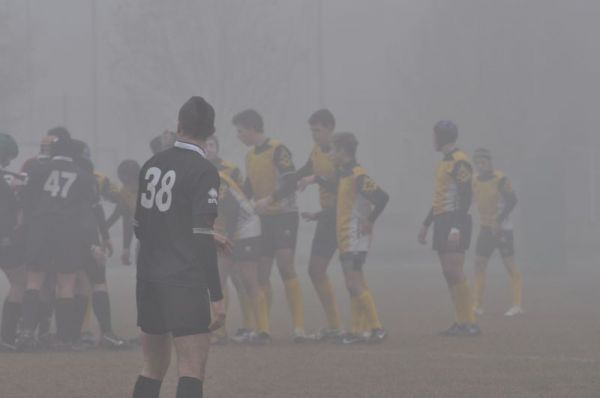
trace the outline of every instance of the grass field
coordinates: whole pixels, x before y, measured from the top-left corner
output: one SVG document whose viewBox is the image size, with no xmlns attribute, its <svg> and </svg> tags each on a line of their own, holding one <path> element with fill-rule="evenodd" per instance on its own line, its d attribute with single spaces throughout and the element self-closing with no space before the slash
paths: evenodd
<svg viewBox="0 0 600 398">
<path fill-rule="evenodd" d="M 483 397 L 487 398 L 600 397 L 600 269 L 583 266 L 560 272 L 533 274 L 525 272 L 524 289 L 526 316 L 508 320 L 502 315 L 510 305 L 508 279 L 499 265 L 494 265 L 488 276 L 488 288 L 485 305 L 486 313 L 480 320 L 484 335 L 474 339 L 450 339 L 435 336 L 435 332 L 449 325 L 451 320 L 448 294 L 437 266 L 376 263 L 369 264 L 368 275 L 389 339 L 382 345 L 343 346 L 328 344 L 293 345 L 290 341 L 290 321 L 280 283 L 274 277 L 275 295 L 272 325 L 274 343 L 268 347 L 227 346 L 214 348 L 211 352 L 205 390 L 207 397 L 315 397 L 373 398 L 410 397 Z M 0 354 L 0 397 L 21 398 L 43 397 L 48 398 L 128 397 L 141 363 L 140 351 L 120 352 L 93 351 L 81 353 Z M 134 270 L 114 266 L 109 271 L 116 328 L 121 335 L 135 336 L 134 287 Z M 303 278 L 304 293 L 307 311 L 307 328 L 314 330 L 321 326 L 323 318 L 308 280 Z M 334 264 L 331 271 L 345 318 L 348 313 L 346 294 L 343 289 L 339 268 Z M 172 371 L 163 386 L 162 397 L 174 396 L 176 374 Z M 229 320 L 231 332 L 240 321 L 237 307 L 233 305 Z"/>
</svg>

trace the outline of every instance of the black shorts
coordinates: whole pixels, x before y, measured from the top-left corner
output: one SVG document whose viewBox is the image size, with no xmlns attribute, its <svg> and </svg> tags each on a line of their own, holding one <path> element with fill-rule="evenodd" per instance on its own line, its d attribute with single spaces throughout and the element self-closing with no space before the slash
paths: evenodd
<svg viewBox="0 0 600 398">
<path fill-rule="evenodd" d="M 209 298 L 207 287 L 197 286 L 180 286 L 142 281 L 138 279 L 136 289 L 137 313 L 137 324 L 145 334 L 160 335 L 171 333 L 175 337 L 180 337 L 208 333 L 211 320 Z"/>
<path fill-rule="evenodd" d="M 245 262 L 258 261 L 261 255 L 261 240 L 260 236 L 256 237 L 238 240 L 233 243 L 233 252 L 232 257 L 235 262 Z"/>
<path fill-rule="evenodd" d="M 329 259 L 333 256 L 337 249 L 336 226 L 336 208 L 327 208 L 322 211 L 317 221 L 315 233 L 312 243 L 311 253 L 311 257 L 319 257 Z"/>
<path fill-rule="evenodd" d="M 11 239 L 11 244 L 6 247 L 0 247 L 0 268 L 6 270 L 13 269 L 23 265 L 25 259 L 26 237 L 24 229 L 19 229 Z"/>
<path fill-rule="evenodd" d="M 92 249 L 92 244 L 86 251 L 86 247 L 82 251 L 82 256 L 83 268 L 89 278 L 92 285 L 98 285 L 106 283 L 106 264 L 102 264 L 97 261 L 93 254 Z"/>
<path fill-rule="evenodd" d="M 299 223 L 299 216 L 297 212 L 289 213 L 275 215 L 269 215 L 261 216 L 261 256 L 270 257 L 274 256 L 277 251 L 283 249 L 288 249 L 295 250 L 296 246 Z"/>
<path fill-rule="evenodd" d="M 53 272 L 66 274 L 76 272 L 82 268 L 82 254 L 85 246 L 81 239 L 79 231 L 66 225 L 49 221 L 38 222 L 31 224 L 27 237 L 27 246 L 25 262 L 28 269 L 34 272 Z"/>
<path fill-rule="evenodd" d="M 457 217 L 460 217 L 455 213 L 448 212 L 434 217 L 433 246 L 433 250 L 434 250 L 441 254 L 452 253 L 464 253 L 469 249 L 471 240 L 472 230 L 472 220 L 469 214 L 465 220 L 460 220 L 461 230 L 460 243 L 455 247 L 450 247 L 448 243 L 448 238 L 451 231 L 457 224 Z"/>
<path fill-rule="evenodd" d="M 340 254 L 340 260 L 342 267 L 343 271 L 353 271 L 358 272 L 362 271 L 364 265 L 365 265 L 368 252 L 362 251 L 360 252 L 349 252 Z"/>
<path fill-rule="evenodd" d="M 492 228 L 488 227 L 481 227 L 476 244 L 476 255 L 480 257 L 490 258 L 496 249 L 498 249 L 502 258 L 512 257 L 515 253 L 513 230 L 504 230 L 500 231 L 499 235 L 495 234 Z"/>
</svg>

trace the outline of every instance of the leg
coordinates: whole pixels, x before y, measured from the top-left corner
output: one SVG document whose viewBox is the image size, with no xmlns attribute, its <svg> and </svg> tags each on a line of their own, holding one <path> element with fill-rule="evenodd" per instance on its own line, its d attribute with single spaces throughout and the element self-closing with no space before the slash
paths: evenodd
<svg viewBox="0 0 600 398">
<path fill-rule="evenodd" d="M 328 323 L 328 327 L 332 330 L 340 330 L 342 325 L 332 285 L 327 273 L 327 269 L 330 263 L 332 256 L 328 258 L 316 255 L 312 255 L 310 261 L 308 271 L 310 277 L 326 315 Z"/>
<path fill-rule="evenodd" d="M 76 303 L 74 299 L 75 285 L 77 275 L 74 271 L 73 273 L 59 273 L 57 276 L 56 297 L 56 314 L 57 336 L 63 343 L 74 343 L 79 333 L 80 324 L 76 318 L 72 315 L 76 312 Z"/>
<path fill-rule="evenodd" d="M 2 313 L 2 318 L 0 336 L 1 342 L 7 344 L 14 345 L 19 321 L 21 317 L 22 302 L 25 291 L 26 279 L 26 273 L 23 267 L 19 267 L 15 268 L 7 269 L 4 270 L 10 285 L 9 293 L 4 303 Z"/>
<path fill-rule="evenodd" d="M 256 323 L 256 332 L 269 334 L 269 320 L 267 304 L 262 290 L 259 285 L 258 278 L 257 263 L 253 261 L 246 261 L 236 263 L 236 273 L 238 273 L 243 284 L 243 289 L 251 305 Z"/>
<path fill-rule="evenodd" d="M 171 354 L 171 338 L 168 334 L 160 335 L 152 335 L 141 332 L 140 340 L 142 345 L 144 365 L 134 388 L 133 398 L 158 398 L 162 381 L 165 376 L 170 364 Z"/>
<path fill-rule="evenodd" d="M 264 256 L 259 260 L 258 269 L 258 279 L 260 286 L 267 301 L 267 305 L 269 310 L 270 310 L 272 303 L 272 291 L 270 279 L 272 267 L 273 267 L 274 256 Z"/>
<path fill-rule="evenodd" d="M 446 253 L 440 255 L 440 260 L 444 275 L 452 295 L 455 307 L 456 319 L 459 324 L 475 324 L 475 319 L 469 286 L 464 271 L 465 253 Z"/>
<path fill-rule="evenodd" d="M 179 379 L 176 398 L 198 398 L 203 396 L 203 384 L 206 364 L 208 357 L 210 338 L 210 334 L 198 334 L 189 336 L 175 337 L 174 342 L 177 358 Z"/>
<path fill-rule="evenodd" d="M 474 298 L 474 307 L 476 312 L 482 311 L 483 295 L 485 287 L 486 269 L 489 262 L 489 258 L 481 256 L 476 256 L 475 261 L 475 275 Z"/>
<path fill-rule="evenodd" d="M 519 269 L 515 261 L 514 256 L 510 256 L 506 257 L 503 257 L 503 262 L 508 273 L 511 279 L 511 284 L 513 297 L 513 307 L 516 308 L 522 309 L 522 277 Z"/>
<path fill-rule="evenodd" d="M 22 308 L 23 323 L 22 324 L 24 331 L 33 334 L 37 326 L 38 320 L 39 319 L 38 314 L 40 306 L 40 291 L 45 279 L 45 272 L 27 272 L 26 290 L 24 294 Z"/>
<path fill-rule="evenodd" d="M 304 330 L 304 310 L 300 285 L 297 276 L 294 265 L 294 258 L 295 254 L 293 249 L 289 249 L 279 249 L 276 254 L 278 270 L 285 287 L 288 302 L 292 316 L 293 326 L 296 334 L 303 334 Z"/>
</svg>

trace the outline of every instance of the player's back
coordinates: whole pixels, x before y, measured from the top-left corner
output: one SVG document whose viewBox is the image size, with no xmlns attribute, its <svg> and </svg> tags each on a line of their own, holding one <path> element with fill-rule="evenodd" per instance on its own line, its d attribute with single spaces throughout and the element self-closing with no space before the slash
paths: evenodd
<svg viewBox="0 0 600 398">
<path fill-rule="evenodd" d="M 177 142 L 175 147 L 160 152 L 150 159 L 141 169 L 138 198 L 135 219 L 137 236 L 140 241 L 140 251 L 138 259 L 138 279 L 151 282 L 185 285 L 204 283 L 204 272 L 201 264 L 202 260 L 193 234 L 212 233 L 210 229 L 203 231 L 197 227 L 196 217 L 202 217 L 202 208 L 210 207 L 215 209 L 215 217 L 218 197 L 219 181 L 217 170 L 205 157 L 201 149 L 193 145 Z"/>
</svg>

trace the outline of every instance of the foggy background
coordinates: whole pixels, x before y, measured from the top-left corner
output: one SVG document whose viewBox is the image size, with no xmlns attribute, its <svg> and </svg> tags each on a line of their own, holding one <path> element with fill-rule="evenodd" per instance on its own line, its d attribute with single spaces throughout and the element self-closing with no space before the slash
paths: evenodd
<svg viewBox="0 0 600 398">
<path fill-rule="evenodd" d="M 496 167 L 511 176 L 520 201 L 515 218 L 518 245 L 527 269 L 563 268 L 572 260 L 590 259 L 597 244 L 599 211 L 598 172 L 600 168 L 599 103 L 600 38 L 599 1 L 519 0 L 491 1 L 427 0 L 297 0 L 177 0 L 0 0 L 0 130 L 14 134 L 23 152 L 12 168 L 37 152 L 40 138 L 50 128 L 60 124 L 91 145 L 98 170 L 115 178 L 117 164 L 127 157 L 143 162 L 150 156 L 148 141 L 166 128 L 175 129 L 177 110 L 190 95 L 204 95 L 216 108 L 223 157 L 243 166 L 244 147 L 237 140 L 230 119 L 235 112 L 252 107 L 263 114 L 267 134 L 289 145 L 298 168 L 306 161 L 312 144 L 306 120 L 319 107 L 329 107 L 336 116 L 339 131 L 349 130 L 359 135 L 359 160 L 392 197 L 381 223 L 384 227 L 375 240 L 374 252 L 401 263 L 431 253 L 416 246 L 416 232 L 430 205 L 433 170 L 440 157 L 431 147 L 431 129 L 438 119 L 453 119 L 460 128 L 459 146 L 470 154 L 482 144 L 492 150 Z M 316 193 L 301 195 L 303 209 L 317 209 Z"/>
</svg>

